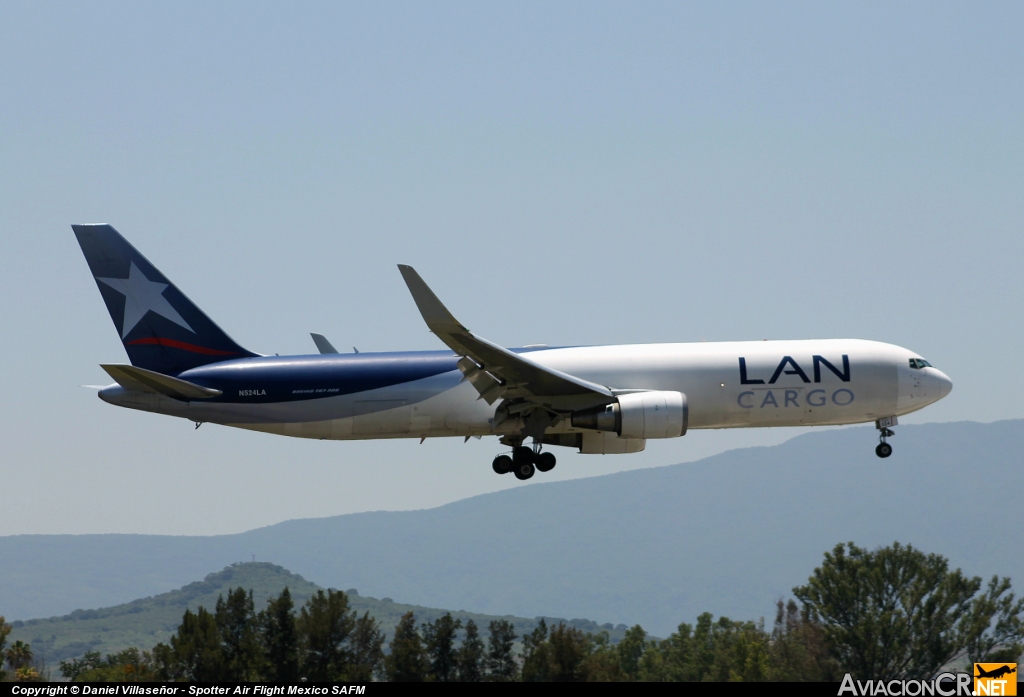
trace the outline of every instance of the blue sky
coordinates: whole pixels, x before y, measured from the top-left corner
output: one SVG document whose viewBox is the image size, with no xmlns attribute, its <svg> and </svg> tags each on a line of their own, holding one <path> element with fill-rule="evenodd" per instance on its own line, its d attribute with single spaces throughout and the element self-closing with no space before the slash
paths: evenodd
<svg viewBox="0 0 1024 697">
<path fill-rule="evenodd" d="M 490 472 L 496 441 L 325 443 L 287 439 L 114 409 L 77 385 L 106 381 L 97 364 L 125 357 L 69 227 L 72 222 L 111 222 L 242 345 L 263 353 L 311 353 L 310 330 L 364 351 L 435 348 L 394 265 L 412 263 L 467 326 L 502 345 L 827 337 L 870 338 L 908 346 L 944 370 L 956 384 L 950 397 L 907 422 L 1022 418 L 1021 321 L 1024 190 L 1024 9 L 1013 4 L 609 3 L 6 3 L 0 5 L 0 270 L 3 376 L 0 532 L 150 532 L 204 534 L 237 531 L 290 518 L 429 506 L 522 483 Z M 548 480 L 687 461 L 727 448 L 780 442 L 796 430 L 693 432 L 628 458 L 592 458 L 566 453 Z M 873 458 L 873 434 L 865 432 L 864 457 Z"/>
</svg>

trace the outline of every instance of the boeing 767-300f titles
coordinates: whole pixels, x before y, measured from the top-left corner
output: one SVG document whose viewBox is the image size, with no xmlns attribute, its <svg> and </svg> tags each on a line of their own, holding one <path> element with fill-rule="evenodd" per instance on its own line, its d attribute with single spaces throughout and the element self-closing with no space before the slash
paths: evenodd
<svg viewBox="0 0 1024 697">
<path fill-rule="evenodd" d="M 425 322 L 449 350 L 340 354 L 322 335 L 313 335 L 321 354 L 294 356 L 263 356 L 240 347 L 108 224 L 72 226 L 132 364 L 101 365 L 117 384 L 101 389 L 98 396 L 111 404 L 206 422 L 303 438 L 348 440 L 359 439 L 497 436 L 511 451 L 493 459 L 493 471 L 526 479 L 555 467 L 555 456 L 544 446 L 568 446 L 587 454 L 621 454 L 642 451 L 648 439 L 681 437 L 690 429 L 830 425 L 875 422 L 880 434 L 876 455 L 888 458 L 896 418 L 935 402 L 951 392 L 951 380 L 912 351 L 894 345 L 866 340 L 814 340 L 504 348 L 477 336 L 457 321 L 411 266 L 398 267 Z"/>
</svg>

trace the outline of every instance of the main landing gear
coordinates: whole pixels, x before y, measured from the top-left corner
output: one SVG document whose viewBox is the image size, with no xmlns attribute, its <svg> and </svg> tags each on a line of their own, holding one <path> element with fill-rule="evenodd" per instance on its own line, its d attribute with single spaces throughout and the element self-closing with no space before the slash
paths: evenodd
<svg viewBox="0 0 1024 697">
<path fill-rule="evenodd" d="M 897 425 L 897 417 L 887 417 L 876 421 L 876 428 L 880 431 L 879 443 L 875 450 L 876 455 L 880 458 L 887 458 L 892 454 L 893 450 L 892 446 L 888 444 L 886 439 L 895 435 L 895 432 L 889 427 Z"/>
<path fill-rule="evenodd" d="M 551 452 L 540 452 L 540 444 L 535 444 L 533 448 L 521 445 L 513 448 L 511 456 L 503 454 L 495 457 L 492 463 L 492 468 L 496 474 L 503 474 L 511 472 L 520 480 L 526 480 L 532 477 L 536 470 L 547 472 L 554 468 L 556 464 L 556 457 Z"/>
</svg>

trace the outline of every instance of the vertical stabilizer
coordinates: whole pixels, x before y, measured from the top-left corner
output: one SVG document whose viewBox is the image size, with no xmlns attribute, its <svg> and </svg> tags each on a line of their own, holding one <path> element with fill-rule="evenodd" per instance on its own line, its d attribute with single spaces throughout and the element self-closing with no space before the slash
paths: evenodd
<svg viewBox="0 0 1024 697">
<path fill-rule="evenodd" d="M 239 346 L 122 236 L 110 225 L 102 224 L 72 225 L 72 227 L 132 365 L 160 373 L 174 375 L 194 367 L 220 361 L 257 355 Z"/>
</svg>

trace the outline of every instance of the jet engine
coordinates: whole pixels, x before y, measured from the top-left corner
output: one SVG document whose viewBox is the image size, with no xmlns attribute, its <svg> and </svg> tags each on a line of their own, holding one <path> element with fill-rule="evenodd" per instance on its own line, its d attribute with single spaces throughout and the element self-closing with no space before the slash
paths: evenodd
<svg viewBox="0 0 1024 697">
<path fill-rule="evenodd" d="M 686 433 L 688 422 L 688 405 L 686 395 L 676 391 L 647 391 L 619 395 L 613 403 L 600 407 L 573 412 L 571 416 L 572 427 L 616 433 L 620 438 L 645 439 L 680 437 Z"/>
</svg>

